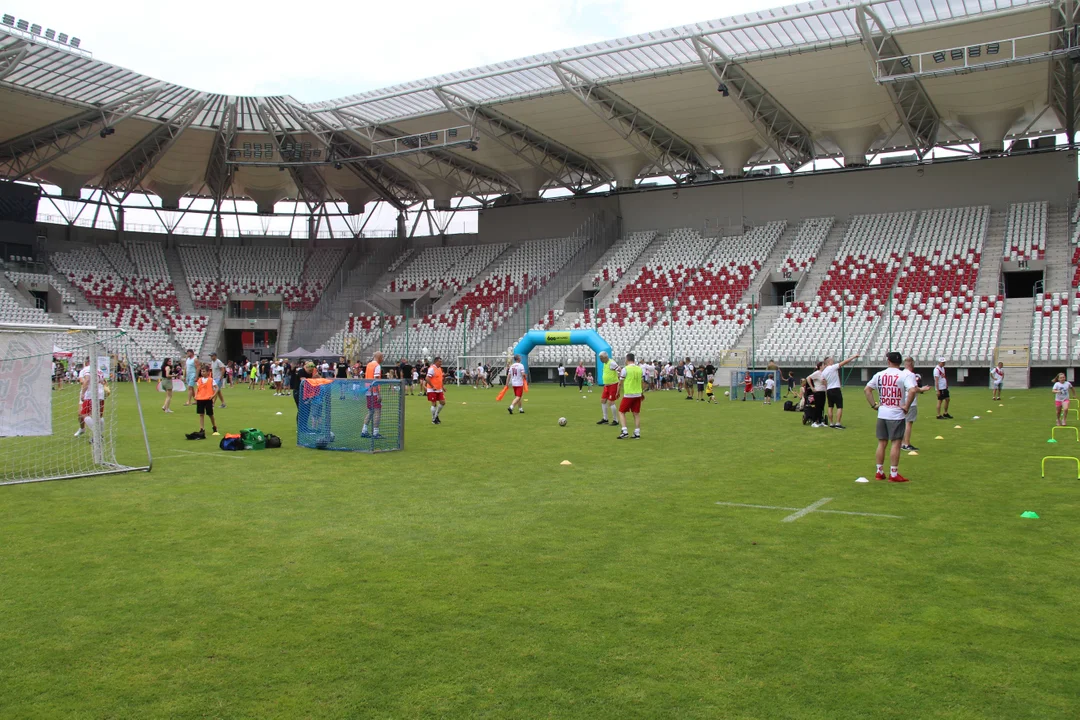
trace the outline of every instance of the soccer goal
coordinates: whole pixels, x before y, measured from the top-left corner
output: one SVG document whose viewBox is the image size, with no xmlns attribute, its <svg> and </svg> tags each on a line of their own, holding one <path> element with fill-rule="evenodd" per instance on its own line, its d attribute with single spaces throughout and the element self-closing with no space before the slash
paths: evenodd
<svg viewBox="0 0 1080 720">
<path fill-rule="evenodd" d="M 332 379 L 315 378 L 302 380 L 297 416 L 297 446 L 313 449 L 377 453 L 404 449 L 404 382 L 400 380 Z"/>
<path fill-rule="evenodd" d="M 504 353 L 499 355 L 473 355 L 463 356 L 459 355 L 456 359 L 455 372 L 455 381 L 457 381 L 457 370 L 463 370 L 465 374 L 460 384 L 472 385 L 476 383 L 476 373 L 478 365 L 482 364 L 486 369 L 487 374 L 486 381 L 492 386 L 504 384 L 506 370 L 512 362 L 512 355 Z"/>
<path fill-rule="evenodd" d="M 127 356 L 128 340 L 123 331 L 69 326 L 0 323 L 0 485 L 15 484 L 150 470 L 152 461 L 136 385 Z M 78 379 L 54 389 L 53 379 L 67 373 Z M 128 368 L 126 380 L 118 384 L 116 374 L 120 361 Z"/>
<path fill-rule="evenodd" d="M 764 399 L 765 378 L 772 377 L 774 381 L 773 401 L 777 400 L 780 387 L 780 372 L 775 370 L 753 370 L 747 371 L 745 368 L 731 370 L 729 393 L 729 400 L 742 400 L 745 396 L 752 400 L 760 401 Z M 748 395 L 745 392 L 745 378 L 749 371 L 752 382 L 752 393 Z"/>
</svg>

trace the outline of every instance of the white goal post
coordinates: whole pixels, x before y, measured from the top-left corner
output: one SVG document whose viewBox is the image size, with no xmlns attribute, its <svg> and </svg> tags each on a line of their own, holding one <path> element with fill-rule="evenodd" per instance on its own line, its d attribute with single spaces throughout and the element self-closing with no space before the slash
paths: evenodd
<svg viewBox="0 0 1080 720">
<path fill-rule="evenodd" d="M 128 359 L 129 338 L 121 330 L 59 325 L 0 323 L 0 485 L 5 485 L 150 470 L 152 462 L 148 438 L 132 367 Z M 125 377 L 116 376 L 122 366 Z"/>
</svg>

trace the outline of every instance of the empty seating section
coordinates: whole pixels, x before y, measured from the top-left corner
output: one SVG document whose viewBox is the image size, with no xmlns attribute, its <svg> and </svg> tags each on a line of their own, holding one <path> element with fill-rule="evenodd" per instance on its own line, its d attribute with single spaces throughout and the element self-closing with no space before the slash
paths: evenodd
<svg viewBox="0 0 1080 720">
<path fill-rule="evenodd" d="M 386 287 L 387 292 L 421 292 L 437 284 L 439 278 L 472 250 L 472 246 L 450 246 L 427 248 L 419 252 Z"/>
<path fill-rule="evenodd" d="M 17 285 L 22 282 L 31 285 L 41 286 L 46 285 L 51 286 L 59 295 L 63 304 L 74 304 L 76 301 L 75 297 L 64 287 L 59 284 L 51 275 L 16 271 L 9 271 L 4 274 L 13 284 Z"/>
<path fill-rule="evenodd" d="M 15 323 L 53 324 L 46 312 L 38 308 L 23 307 L 11 294 L 0 287 L 0 322 Z"/>
<path fill-rule="evenodd" d="M 1069 347 L 1069 301 L 1067 293 L 1039 293 L 1035 296 L 1030 354 L 1032 361 L 1063 361 L 1070 358 Z"/>
<path fill-rule="evenodd" d="M 820 359 L 827 354 L 843 352 L 850 354 L 865 352 L 882 314 L 902 263 L 902 259 L 917 212 L 895 213 L 854 216 L 837 253 L 813 301 L 788 303 L 769 331 L 757 354 L 785 362 L 807 362 Z"/>
<path fill-rule="evenodd" d="M 292 309 L 305 310 L 313 309 L 337 271 L 345 256 L 345 251 L 334 248 L 314 249 L 307 257 L 302 277 L 291 298 L 286 297 L 286 306 Z"/>
<path fill-rule="evenodd" d="M 167 264 L 163 247 L 157 243 L 135 243 L 130 246 L 131 256 L 136 273 L 133 279 L 150 300 L 154 306 L 169 309 L 178 309 L 178 302 L 170 272 Z"/>
<path fill-rule="evenodd" d="M 744 235 L 711 239 L 704 238 L 694 229 L 678 229 L 671 232 L 635 278 L 622 289 L 614 302 L 595 313 L 586 310 L 570 327 L 596 327 L 619 355 L 632 350 L 645 360 L 667 359 L 673 342 L 678 353 L 700 360 L 715 357 L 718 350 L 735 346 L 753 313 L 752 306 L 739 302 L 787 226 L 785 221 L 776 221 L 752 229 Z M 539 348 L 539 362 L 575 362 L 592 358 L 591 350 L 580 348 Z"/>
<path fill-rule="evenodd" d="M 1036 260 L 1043 259 L 1045 255 L 1048 206 L 1048 201 L 1014 204 L 1010 206 L 1006 223 L 1003 259 L 1007 261 Z"/>
<path fill-rule="evenodd" d="M 438 280 L 436 287 L 443 292 L 457 293 L 467 286 L 479 273 L 493 262 L 509 248 L 509 244 L 504 243 L 473 246 L 472 250 L 462 259 L 453 266 Z"/>
<path fill-rule="evenodd" d="M 614 283 L 621 279 L 624 274 L 637 260 L 641 254 L 657 235 L 656 231 L 643 231 L 633 233 L 610 249 L 605 254 L 597 263 L 592 272 L 595 284 Z"/>
<path fill-rule="evenodd" d="M 324 345 L 330 351 L 339 355 L 344 354 L 347 339 L 355 339 L 358 350 L 377 345 L 381 331 L 387 338 L 392 330 L 402 323 L 404 318 L 400 316 L 365 314 L 355 315 L 351 313 L 345 327 L 333 335 Z M 410 353 L 418 354 L 421 348 L 417 346 L 410 346 Z M 387 354 L 388 362 L 391 355 Z M 380 320 L 383 324 L 380 328 Z M 394 360 L 398 359 L 395 355 Z"/>
<path fill-rule="evenodd" d="M 190 294 L 195 308 L 219 309 L 224 307 L 227 296 L 224 283 L 219 280 L 220 267 L 216 248 L 207 246 L 181 246 L 177 247 L 187 281 Z"/>
<path fill-rule="evenodd" d="M 182 350 L 193 349 L 196 355 L 200 355 L 204 341 L 209 321 L 207 317 L 202 315 L 196 316 L 175 313 L 167 316 L 170 328 Z"/>
<path fill-rule="evenodd" d="M 251 247 L 225 246 L 220 249 L 221 267 L 221 278 L 227 294 L 234 295 L 254 295 L 258 296 L 279 295 L 286 301 L 294 301 L 304 267 L 304 249 L 293 247 L 261 248 Z"/>
<path fill-rule="evenodd" d="M 386 273 L 392 273 L 398 270 L 406 261 L 412 257 L 415 251 L 411 248 L 405 250 L 399 255 L 395 259 L 386 270 Z"/>
<path fill-rule="evenodd" d="M 914 357 L 917 363 L 933 363 L 937 356 L 944 356 L 950 361 L 984 360 L 992 357 L 999 333 L 1003 303 L 1002 298 L 976 296 L 974 292 L 990 215 L 990 207 L 969 207 L 927 211 L 922 214 L 897 284 L 892 315 L 882 326 L 871 354 L 879 356 L 894 348 Z"/>
<path fill-rule="evenodd" d="M 809 270 L 817 259 L 817 255 L 828 236 L 834 224 L 834 218 L 829 217 L 811 218 L 803 221 L 788 253 L 786 258 L 776 270 L 778 272 L 800 272 Z"/>
<path fill-rule="evenodd" d="M 465 343 L 471 348 L 494 330 L 533 296 L 579 252 L 586 240 L 581 237 L 526 241 L 512 248 L 489 274 L 457 299 L 443 313 L 427 315 L 411 323 L 409 334 L 409 349 L 427 347 L 431 353 L 453 358 L 461 353 Z M 398 331 L 389 347 L 388 356 L 398 358 L 405 352 L 405 334 Z"/>
<path fill-rule="evenodd" d="M 151 358 L 179 357 L 180 353 L 179 349 L 171 337 L 147 311 L 138 305 L 114 305 L 98 310 L 75 310 L 70 313 L 79 324 L 100 327 L 116 327 L 124 331 L 130 341 L 127 348 L 130 359 L 141 362 Z"/>
<path fill-rule="evenodd" d="M 143 303 L 129 284 L 113 267 L 105 255 L 96 247 L 81 247 L 70 251 L 52 253 L 51 260 L 54 267 L 82 292 L 90 303 L 98 307 L 139 305 Z M 117 245 L 106 246 L 106 248 L 119 248 L 122 253 L 124 249 Z"/>
</svg>

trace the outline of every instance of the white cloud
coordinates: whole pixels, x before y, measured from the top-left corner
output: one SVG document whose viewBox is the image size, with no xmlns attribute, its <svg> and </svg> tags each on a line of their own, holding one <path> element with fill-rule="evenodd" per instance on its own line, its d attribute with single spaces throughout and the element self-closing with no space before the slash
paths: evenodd
<svg viewBox="0 0 1080 720">
<path fill-rule="evenodd" d="M 249 4 L 192 0 L 182 3 L 129 2 L 104 5 L 66 0 L 9 0 L 4 11 L 79 38 L 95 57 L 147 75 L 203 90 L 236 94 L 290 94 L 304 101 L 322 100 L 398 83 L 592 42 L 766 8 L 776 4 L 770 0 L 717 1 L 691 0 L 543 0 L 534 4 L 518 3 L 509 8 L 430 0 L 418 0 L 400 5 L 398 12 L 364 2 L 309 6 L 277 0 Z"/>
</svg>

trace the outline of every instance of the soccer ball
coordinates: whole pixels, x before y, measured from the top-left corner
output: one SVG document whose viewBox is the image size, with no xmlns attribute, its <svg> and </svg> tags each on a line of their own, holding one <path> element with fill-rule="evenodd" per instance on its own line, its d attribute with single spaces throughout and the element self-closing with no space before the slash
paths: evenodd
<svg viewBox="0 0 1080 720">
<path fill-rule="evenodd" d="M 566 426 L 568 420 L 564 417 L 560 417 L 557 423 L 561 426 Z"/>
<path fill-rule="evenodd" d="M 726 397 L 730 395 L 729 391 L 724 391 L 724 396 Z"/>
</svg>

